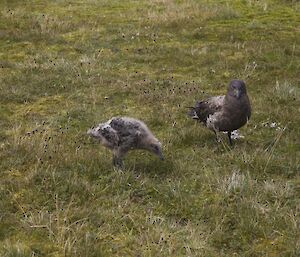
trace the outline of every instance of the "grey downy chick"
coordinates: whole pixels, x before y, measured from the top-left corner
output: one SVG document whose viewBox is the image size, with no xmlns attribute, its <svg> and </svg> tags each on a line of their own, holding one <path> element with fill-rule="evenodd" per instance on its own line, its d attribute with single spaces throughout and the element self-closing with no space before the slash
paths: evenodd
<svg viewBox="0 0 300 257">
<path fill-rule="evenodd" d="M 206 127 L 215 132 L 216 136 L 219 131 L 227 132 L 228 137 L 230 145 L 232 145 L 231 132 L 238 129 L 246 124 L 250 118 L 251 114 L 251 107 L 246 88 L 244 81 L 240 80 L 232 80 L 228 87 L 227 94 L 222 96 L 215 96 L 201 101 L 197 101 L 194 107 L 187 107 L 191 109 L 187 114 L 192 118 L 198 120 L 203 123 Z"/>
<path fill-rule="evenodd" d="M 88 135 L 100 141 L 101 144 L 113 151 L 113 165 L 119 168 L 123 168 L 123 159 L 128 151 L 136 149 L 142 149 L 147 150 L 158 156 L 162 161 L 164 158 L 162 152 L 162 147 L 159 141 L 142 121 L 133 118 L 127 117 L 113 117 L 113 118 L 104 123 L 101 123 L 97 126 L 87 131 Z"/>
</svg>

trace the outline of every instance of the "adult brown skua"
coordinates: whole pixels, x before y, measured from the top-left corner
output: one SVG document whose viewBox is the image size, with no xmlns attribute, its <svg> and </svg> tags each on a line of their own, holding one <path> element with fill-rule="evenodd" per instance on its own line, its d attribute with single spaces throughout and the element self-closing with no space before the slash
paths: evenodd
<svg viewBox="0 0 300 257">
<path fill-rule="evenodd" d="M 208 128 L 214 132 L 218 139 L 217 132 L 227 132 L 228 137 L 230 145 L 232 145 L 232 141 L 231 136 L 232 131 L 236 130 L 240 128 L 246 124 L 250 118 L 251 114 L 251 107 L 246 88 L 244 81 L 240 80 L 232 80 L 228 87 L 227 94 L 222 96 L 214 96 L 202 101 L 197 101 L 194 107 L 187 107 L 190 109 L 188 113 L 190 117 L 199 121 L 205 125 Z"/>
</svg>

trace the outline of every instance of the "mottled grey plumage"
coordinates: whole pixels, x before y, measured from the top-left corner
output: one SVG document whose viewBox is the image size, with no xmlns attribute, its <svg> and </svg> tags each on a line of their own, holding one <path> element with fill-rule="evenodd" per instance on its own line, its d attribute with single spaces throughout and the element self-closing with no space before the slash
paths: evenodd
<svg viewBox="0 0 300 257">
<path fill-rule="evenodd" d="M 96 127 L 88 130 L 87 134 L 99 140 L 101 144 L 113 151 L 113 165 L 121 168 L 123 165 L 123 158 L 129 150 L 138 149 L 144 149 L 149 151 L 157 155 L 163 160 L 163 157 L 161 148 L 161 144 L 142 121 L 128 117 L 114 117 L 105 123 L 101 123 Z"/>
<path fill-rule="evenodd" d="M 247 123 L 250 118 L 251 114 L 251 108 L 249 99 L 247 94 L 246 87 L 244 82 L 240 80 L 232 80 L 228 87 L 227 94 L 224 96 L 217 96 L 209 98 L 205 100 L 196 102 L 195 107 L 190 107 L 188 114 L 191 118 L 198 120 L 204 124 L 210 129 L 216 133 L 220 131 L 228 132 L 228 136 L 230 144 L 232 144 L 231 137 L 231 132 L 238 129 Z"/>
</svg>

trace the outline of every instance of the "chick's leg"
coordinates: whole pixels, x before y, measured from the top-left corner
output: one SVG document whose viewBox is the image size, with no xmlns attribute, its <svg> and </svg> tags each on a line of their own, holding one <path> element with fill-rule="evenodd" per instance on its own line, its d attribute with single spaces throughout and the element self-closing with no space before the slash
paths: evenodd
<svg viewBox="0 0 300 257">
<path fill-rule="evenodd" d="M 123 169 L 124 168 L 123 159 L 126 153 L 127 152 L 122 151 L 121 149 L 118 149 L 113 151 L 113 166 L 119 169 Z"/>
</svg>

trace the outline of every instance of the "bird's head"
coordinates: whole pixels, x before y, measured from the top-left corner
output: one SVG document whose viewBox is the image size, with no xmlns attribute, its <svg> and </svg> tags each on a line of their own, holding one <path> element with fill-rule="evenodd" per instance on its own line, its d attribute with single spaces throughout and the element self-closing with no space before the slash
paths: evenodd
<svg viewBox="0 0 300 257">
<path fill-rule="evenodd" d="M 239 99 L 242 95 L 247 94 L 245 82 L 241 80 L 232 80 L 229 85 L 228 88 L 228 93 L 229 95 L 234 97 L 238 99 Z"/>
<path fill-rule="evenodd" d="M 150 151 L 156 155 L 162 160 L 164 160 L 164 157 L 162 151 L 162 147 L 161 143 L 157 140 L 154 141 L 156 142 L 151 142 L 148 149 L 150 150 L 148 151 Z"/>
</svg>

